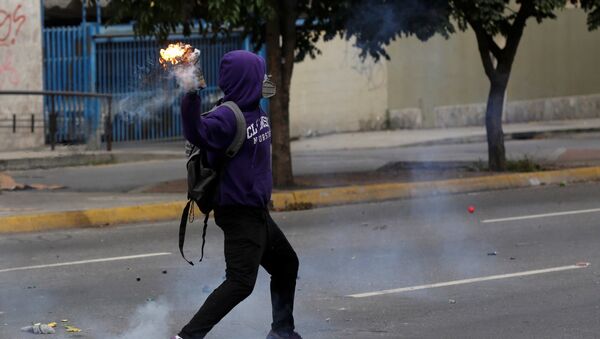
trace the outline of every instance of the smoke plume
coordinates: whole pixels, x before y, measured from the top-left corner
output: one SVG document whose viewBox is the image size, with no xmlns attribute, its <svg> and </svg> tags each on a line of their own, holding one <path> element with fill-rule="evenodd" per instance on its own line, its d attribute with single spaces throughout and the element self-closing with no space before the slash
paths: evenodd
<svg viewBox="0 0 600 339">
<path fill-rule="evenodd" d="M 115 339 L 165 339 L 170 337 L 173 333 L 169 333 L 169 327 L 167 326 L 171 307 L 166 301 L 151 301 L 139 307 L 138 308 L 130 320 L 127 331 L 121 335 L 116 337 Z"/>
<path fill-rule="evenodd" d="M 160 112 L 166 108 L 171 106 L 185 93 L 197 89 L 200 84 L 196 67 L 191 64 L 183 64 L 165 69 L 161 66 L 156 64 L 150 64 L 149 66 L 140 69 L 136 77 L 137 80 L 130 92 L 118 101 L 118 113 L 125 116 L 129 115 L 138 116 L 148 119 L 154 118 Z"/>
</svg>

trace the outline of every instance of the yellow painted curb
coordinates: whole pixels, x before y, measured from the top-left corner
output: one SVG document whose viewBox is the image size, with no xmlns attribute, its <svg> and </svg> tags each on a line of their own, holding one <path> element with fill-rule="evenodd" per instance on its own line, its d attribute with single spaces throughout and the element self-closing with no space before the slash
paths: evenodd
<svg viewBox="0 0 600 339">
<path fill-rule="evenodd" d="M 409 183 L 390 183 L 276 192 L 272 197 L 274 210 L 300 209 L 310 207 L 381 201 L 387 200 L 500 189 L 506 189 L 569 182 L 600 181 L 600 167 L 588 167 L 553 171 L 508 174 L 471 178 Z M 177 220 L 180 216 L 186 201 L 175 201 L 122 207 L 19 215 L 0 217 L 0 233 L 26 232 L 81 227 L 101 227 L 116 224 L 170 220 Z"/>
<path fill-rule="evenodd" d="M 81 227 L 101 227 L 114 224 L 175 219 L 180 217 L 182 209 L 185 205 L 185 201 L 177 201 L 175 202 L 158 203 L 121 207 L 81 210 L 18 215 L 4 217 L 0 217 L 0 233 L 24 232 Z"/>
<path fill-rule="evenodd" d="M 275 210 L 283 210 L 304 204 L 314 206 L 322 206 L 364 202 L 373 202 L 394 199 L 410 198 L 446 194 L 452 194 L 478 191 L 536 186 L 547 184 L 557 184 L 563 182 L 576 182 L 600 180 L 600 167 L 581 168 L 539 172 L 506 174 L 481 177 L 409 183 L 390 183 L 341 187 L 300 190 L 289 192 L 293 197 L 279 200 L 273 199 Z"/>
</svg>

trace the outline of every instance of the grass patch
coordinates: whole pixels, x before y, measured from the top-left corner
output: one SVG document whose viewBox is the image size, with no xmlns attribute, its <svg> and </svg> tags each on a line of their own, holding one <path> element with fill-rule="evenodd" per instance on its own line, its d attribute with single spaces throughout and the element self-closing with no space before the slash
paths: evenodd
<svg viewBox="0 0 600 339">
<path fill-rule="evenodd" d="M 507 159 L 506 164 L 506 172 L 520 172 L 518 173 L 531 172 L 543 171 L 547 169 L 546 168 L 527 155 L 526 155 L 521 158 L 517 159 Z M 480 172 L 489 171 L 488 163 L 483 161 L 484 160 L 480 159 L 476 162 L 466 168 L 470 171 L 476 172 Z"/>
<path fill-rule="evenodd" d="M 511 172 L 532 172 L 541 171 L 544 169 L 543 166 L 535 162 L 532 158 L 528 156 L 524 156 L 523 158 L 514 160 L 507 160 L 506 167 L 506 171 Z"/>
</svg>

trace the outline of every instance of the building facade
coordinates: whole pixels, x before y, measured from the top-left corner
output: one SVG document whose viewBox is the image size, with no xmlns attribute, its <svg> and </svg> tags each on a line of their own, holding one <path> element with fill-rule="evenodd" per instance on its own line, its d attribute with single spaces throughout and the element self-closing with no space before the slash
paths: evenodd
<svg viewBox="0 0 600 339">
<path fill-rule="evenodd" d="M 392 59 L 376 63 L 368 58 L 364 64 L 357 58 L 358 52 L 351 43 L 340 39 L 320 44 L 323 54 L 314 60 L 308 60 L 297 65 L 293 74 L 290 112 L 291 130 L 294 137 L 323 133 L 364 130 L 389 127 L 396 128 L 423 128 L 482 125 L 489 86 L 478 52 L 474 32 L 467 31 L 454 34 L 448 40 L 437 36 L 425 42 L 412 38 L 398 39 L 387 48 Z M 516 57 L 507 93 L 505 120 L 511 122 L 600 117 L 600 31 L 587 31 L 585 13 L 577 9 L 567 9 L 559 13 L 558 18 L 538 24 L 532 18 L 528 23 Z"/>
<path fill-rule="evenodd" d="M 41 7 L 38 1 L 3 0 L 0 4 L 0 91 L 15 90 L 38 91 L 43 90 L 42 31 Z M 42 112 L 43 98 L 39 96 L 16 96 L 0 95 L 0 149 L 12 149 L 38 147 L 44 144 L 43 116 Z"/>
</svg>

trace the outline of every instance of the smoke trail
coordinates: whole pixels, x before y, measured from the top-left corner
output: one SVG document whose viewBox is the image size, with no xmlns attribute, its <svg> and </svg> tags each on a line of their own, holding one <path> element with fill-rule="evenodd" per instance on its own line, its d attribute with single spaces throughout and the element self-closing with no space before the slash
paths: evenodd
<svg viewBox="0 0 600 339">
<path fill-rule="evenodd" d="M 119 100 L 117 105 L 119 114 L 125 117 L 132 116 L 137 116 L 146 119 L 158 118 L 157 115 L 165 109 L 173 105 L 181 95 L 197 88 L 200 84 L 196 67 L 190 64 L 184 64 L 165 69 L 161 66 L 150 61 L 147 66 L 139 68 L 135 77 L 136 83 L 132 85 L 132 91 Z"/>
<path fill-rule="evenodd" d="M 126 332 L 119 336 L 115 337 L 115 339 L 162 339 L 169 338 L 172 333 L 170 333 L 168 324 L 171 307 L 166 301 L 153 301 L 138 307 L 130 321 Z"/>
<path fill-rule="evenodd" d="M 170 77 L 174 78 L 176 81 L 179 89 L 186 92 L 191 91 L 198 88 L 200 84 L 197 68 L 194 65 L 189 64 L 185 65 L 181 65 L 172 69 L 169 73 Z"/>
</svg>

